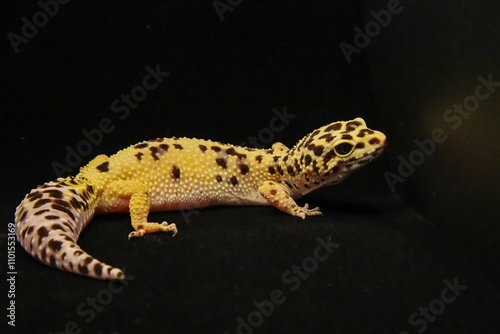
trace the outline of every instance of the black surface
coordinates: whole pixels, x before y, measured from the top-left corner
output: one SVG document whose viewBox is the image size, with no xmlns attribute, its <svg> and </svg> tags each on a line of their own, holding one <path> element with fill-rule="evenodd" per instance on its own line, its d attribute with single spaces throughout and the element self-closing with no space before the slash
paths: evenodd
<svg viewBox="0 0 500 334">
<path fill-rule="evenodd" d="M 124 269 L 132 277 L 124 287 L 61 272 L 37 263 L 18 245 L 16 255 L 16 327 L 9 332 L 56 333 L 143 333 L 162 330 L 168 333 L 238 333 L 238 317 L 246 318 L 258 309 L 252 302 L 270 299 L 273 290 L 281 290 L 285 299 L 253 332 L 262 333 L 497 333 L 499 329 L 498 218 L 498 92 L 488 99 L 455 131 L 441 118 L 446 110 L 474 92 L 479 76 L 499 78 L 498 2 L 462 2 L 402 1 L 403 10 L 348 64 L 339 46 L 341 42 L 353 44 L 355 26 L 362 27 L 373 19 L 371 12 L 386 9 L 388 1 L 330 1 L 269 3 L 264 1 L 243 1 L 220 20 L 211 1 L 122 2 L 73 2 L 60 6 L 58 13 L 16 54 L 6 37 L 3 41 L 2 100 L 2 185 L 0 213 L 5 226 L 0 243 L 6 255 L 6 224 L 12 221 L 15 207 L 32 187 L 57 177 L 52 165 L 55 161 L 65 164 L 66 146 L 75 149 L 84 138 L 82 131 L 95 129 L 104 117 L 110 119 L 115 128 L 81 161 L 82 165 L 99 153 L 109 154 L 143 139 L 167 136 L 188 136 L 240 143 L 270 126 L 274 108 L 296 115 L 281 131 L 274 133 L 274 140 L 290 145 L 310 131 L 334 120 L 363 117 L 371 127 L 386 132 L 390 144 L 386 155 L 335 188 L 321 189 L 300 201 L 320 206 L 325 216 L 299 220 L 270 207 L 210 208 L 191 214 L 187 221 L 181 212 L 153 213 L 150 219 L 177 222 L 180 234 L 174 238 L 158 234 L 127 241 L 131 227 L 127 215 L 97 216 L 82 235 L 79 244 L 96 258 Z M 414 141 L 426 138 L 439 126 L 450 137 L 392 193 L 384 177 L 386 171 L 397 173 L 399 155 L 406 157 L 416 148 Z M 147 66 L 156 67 L 171 74 L 123 119 L 111 109 L 113 101 L 142 83 Z M 41 9 L 36 3 L 12 2 L 2 5 L 2 32 L 20 34 L 24 15 L 28 18 Z M 318 237 L 340 245 L 303 280 L 292 279 L 288 271 L 314 255 Z M 438 307 L 446 281 L 468 286 L 425 327 L 421 316 L 408 320 L 421 307 Z M 0 264 L 5 280 L 7 259 L 3 255 Z"/>
</svg>

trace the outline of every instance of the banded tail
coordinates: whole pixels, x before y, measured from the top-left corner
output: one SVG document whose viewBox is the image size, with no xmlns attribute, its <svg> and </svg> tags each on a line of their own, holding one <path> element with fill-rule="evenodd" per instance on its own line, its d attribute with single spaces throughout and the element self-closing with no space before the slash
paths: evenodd
<svg viewBox="0 0 500 334">
<path fill-rule="evenodd" d="M 47 265 L 66 271 L 99 279 L 124 279 L 124 274 L 120 269 L 114 268 L 97 260 L 81 249 L 76 243 L 80 234 L 94 215 L 97 204 L 97 195 L 93 186 L 87 179 L 69 177 L 58 179 L 40 186 L 27 194 L 16 210 L 15 216 L 16 228 L 16 234 L 19 242 L 30 255 Z"/>
</svg>

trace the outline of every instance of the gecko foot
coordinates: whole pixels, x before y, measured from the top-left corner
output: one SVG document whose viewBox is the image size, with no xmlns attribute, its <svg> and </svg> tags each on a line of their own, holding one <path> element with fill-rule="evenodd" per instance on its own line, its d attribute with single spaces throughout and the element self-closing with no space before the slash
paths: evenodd
<svg viewBox="0 0 500 334">
<path fill-rule="evenodd" d="M 316 207 L 312 209 L 309 209 L 309 205 L 307 203 L 303 206 L 305 207 L 298 207 L 297 211 L 295 215 L 303 219 L 307 218 L 305 217 L 308 216 L 315 216 L 322 215 L 322 212 L 321 212 L 319 207 Z"/>
<path fill-rule="evenodd" d="M 169 224 L 165 221 L 160 224 L 156 223 L 152 223 L 140 224 L 138 225 L 136 230 L 128 234 L 128 239 L 130 239 L 134 237 L 142 237 L 146 234 L 148 233 L 165 232 L 173 232 L 173 236 L 175 236 L 178 232 L 176 225 L 177 224 L 171 223 L 173 224 Z"/>
</svg>

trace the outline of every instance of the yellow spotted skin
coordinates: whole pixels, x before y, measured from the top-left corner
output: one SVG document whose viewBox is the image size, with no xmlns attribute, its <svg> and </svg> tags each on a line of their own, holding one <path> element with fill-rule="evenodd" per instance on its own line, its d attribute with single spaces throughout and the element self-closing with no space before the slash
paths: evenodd
<svg viewBox="0 0 500 334">
<path fill-rule="evenodd" d="M 133 229 L 128 238 L 141 237 L 148 233 L 167 232 L 177 233 L 176 224 L 148 222 L 149 211 L 190 209 L 218 205 L 272 205 L 284 212 L 303 219 L 307 216 L 321 215 L 319 208 L 310 209 L 307 204 L 302 207 L 296 204 L 296 199 L 319 187 L 336 184 L 344 179 L 351 173 L 380 155 L 385 148 L 386 138 L 383 133 L 369 129 L 363 119 L 357 118 L 350 121 L 335 122 L 319 128 L 306 136 L 290 149 L 281 143 L 274 143 L 270 149 L 255 149 L 205 140 L 186 138 L 161 138 L 139 143 L 122 150 L 111 156 L 99 155 L 81 169 L 77 176 L 46 183 L 31 191 L 17 208 L 15 217 L 18 240 L 30 254 L 44 263 L 60 269 L 99 279 L 119 279 L 124 277 L 123 272 L 97 260 L 79 248 L 76 242 L 81 231 L 96 213 L 129 211 Z"/>
</svg>

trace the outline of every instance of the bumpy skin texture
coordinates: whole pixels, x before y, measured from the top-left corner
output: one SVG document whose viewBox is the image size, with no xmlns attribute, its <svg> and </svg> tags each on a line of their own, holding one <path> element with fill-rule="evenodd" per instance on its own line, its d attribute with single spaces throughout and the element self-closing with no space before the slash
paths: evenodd
<svg viewBox="0 0 500 334">
<path fill-rule="evenodd" d="M 320 187 L 339 183 L 351 173 L 379 156 L 385 148 L 386 138 L 384 134 L 367 128 L 363 119 L 357 118 L 350 121 L 332 123 L 316 130 L 303 138 L 291 150 L 281 143 L 274 143 L 272 148 L 265 150 L 241 147 L 205 140 L 182 138 L 167 138 L 145 141 L 129 147 L 109 157 L 102 155 L 96 157 L 74 177 L 62 178 L 46 183 L 31 191 L 17 208 L 15 215 L 17 238 L 27 252 L 45 264 L 67 271 L 100 279 L 121 279 L 125 276 L 120 269 L 111 267 L 90 256 L 76 244 L 79 234 L 96 213 L 130 211 L 133 230 L 128 237 L 142 237 L 145 233 L 166 232 L 178 233 L 175 224 L 149 222 L 147 218 L 150 211 L 187 209 L 218 205 L 272 205 L 286 213 L 302 218 L 321 214 L 319 208 L 310 209 L 307 204 L 303 207 L 297 205 L 294 200 Z"/>
</svg>

